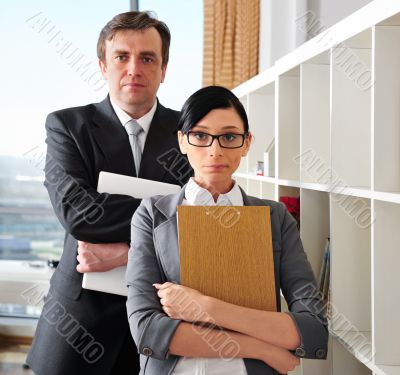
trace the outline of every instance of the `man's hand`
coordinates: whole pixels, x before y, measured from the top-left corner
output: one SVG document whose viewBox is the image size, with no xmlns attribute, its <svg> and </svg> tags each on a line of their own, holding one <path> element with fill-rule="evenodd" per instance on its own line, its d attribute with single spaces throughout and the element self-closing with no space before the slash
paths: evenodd
<svg viewBox="0 0 400 375">
<path fill-rule="evenodd" d="M 79 263 L 76 268 L 78 272 L 82 273 L 95 272 L 104 272 L 127 264 L 129 247 L 126 243 L 96 244 L 89 243 L 81 241 L 78 241 L 78 254 L 77 259 Z"/>
</svg>

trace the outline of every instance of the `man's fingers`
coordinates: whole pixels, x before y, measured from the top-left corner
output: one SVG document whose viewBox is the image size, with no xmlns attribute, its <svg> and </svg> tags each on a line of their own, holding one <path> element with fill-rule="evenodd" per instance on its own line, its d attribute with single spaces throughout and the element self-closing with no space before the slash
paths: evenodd
<svg viewBox="0 0 400 375">
<path fill-rule="evenodd" d="M 100 262 L 88 264 L 84 263 L 80 264 L 78 264 L 76 268 L 78 272 L 82 273 L 97 272 L 105 272 L 115 268 L 115 265 L 111 262 L 108 261 L 104 262 Z"/>
</svg>

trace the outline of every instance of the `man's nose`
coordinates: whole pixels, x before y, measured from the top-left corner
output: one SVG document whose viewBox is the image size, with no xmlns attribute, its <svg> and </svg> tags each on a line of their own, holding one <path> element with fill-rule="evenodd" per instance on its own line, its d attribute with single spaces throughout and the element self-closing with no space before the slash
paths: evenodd
<svg viewBox="0 0 400 375">
<path fill-rule="evenodd" d="M 127 70 L 128 75 L 133 76 L 139 75 L 140 73 L 140 65 L 139 61 L 133 58 L 131 59 L 130 59 L 128 63 Z"/>
</svg>

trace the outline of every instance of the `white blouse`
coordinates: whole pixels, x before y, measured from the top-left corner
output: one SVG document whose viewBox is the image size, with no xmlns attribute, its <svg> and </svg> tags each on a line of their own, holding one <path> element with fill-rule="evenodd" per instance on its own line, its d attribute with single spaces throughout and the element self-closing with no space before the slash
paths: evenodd
<svg viewBox="0 0 400 375">
<path fill-rule="evenodd" d="M 239 358 L 226 359 L 218 358 L 203 358 L 181 357 L 170 375 L 247 375 L 246 368 L 243 359 Z M 239 187 L 235 181 L 233 188 L 227 193 L 219 195 L 216 203 L 209 191 L 201 187 L 191 178 L 188 183 L 185 190 L 185 198 L 181 204 L 186 205 L 232 206 L 243 206 L 243 198 Z"/>
</svg>

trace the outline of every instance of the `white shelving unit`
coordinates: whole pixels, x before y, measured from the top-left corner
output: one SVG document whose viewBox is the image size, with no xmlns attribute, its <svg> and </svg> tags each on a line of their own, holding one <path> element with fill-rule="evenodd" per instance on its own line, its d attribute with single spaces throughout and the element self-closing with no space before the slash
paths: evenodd
<svg viewBox="0 0 400 375">
<path fill-rule="evenodd" d="M 274 66 L 241 85 L 233 90 L 245 106 L 255 138 L 248 156 L 244 158 L 236 175 L 239 184 L 250 194 L 264 198 L 278 200 L 283 196 L 301 197 L 300 231 L 304 247 L 318 280 L 326 238 L 331 238 L 331 308 L 329 355 L 326 361 L 302 360 L 302 365 L 291 375 L 400 375 L 400 300 L 398 296 L 400 253 L 400 128 L 400 0 L 376 0 L 277 61 Z M 255 172 L 256 162 L 263 160 L 263 152 L 275 137 L 275 176 L 257 176 Z"/>
</svg>

